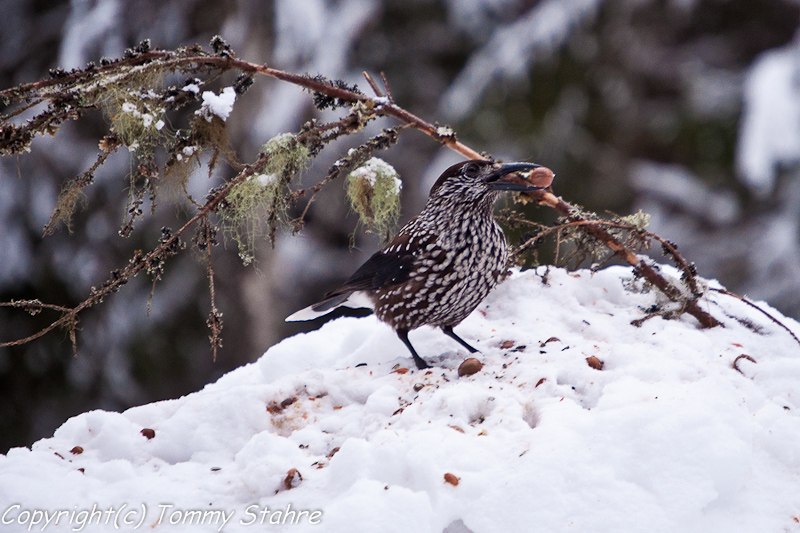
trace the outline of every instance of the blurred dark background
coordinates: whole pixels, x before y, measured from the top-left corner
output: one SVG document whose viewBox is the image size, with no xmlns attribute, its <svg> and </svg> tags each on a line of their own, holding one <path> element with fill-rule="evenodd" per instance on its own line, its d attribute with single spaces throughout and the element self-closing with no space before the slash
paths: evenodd
<svg viewBox="0 0 800 533">
<path fill-rule="evenodd" d="M 800 175 L 800 56 L 798 2 L 786 0 L 280 0 L 46 1 L 5 0 L 0 25 L 0 87 L 5 88 L 47 77 L 47 69 L 81 67 L 104 56 L 115 57 L 145 38 L 163 50 L 196 43 L 206 46 L 213 35 L 222 34 L 240 58 L 288 70 L 344 79 L 366 89 L 361 71 L 385 72 L 397 103 L 428 120 L 452 125 L 467 145 L 505 159 L 535 161 L 556 171 L 555 193 L 594 210 L 625 214 L 640 208 L 652 214 L 651 230 L 676 242 L 704 277 L 717 278 L 731 290 L 767 301 L 788 315 L 800 318 Z M 347 248 L 357 222 L 344 203 L 340 185 L 326 188 L 310 211 L 308 227 L 298 237 L 281 236 L 273 249 L 264 241 L 256 269 L 243 267 L 231 243 L 215 249 L 218 306 L 224 314 L 224 344 L 216 363 L 212 362 L 205 324 L 209 299 L 204 263 L 189 252 L 168 263 L 165 278 L 156 287 L 149 316 L 146 309 L 152 282 L 143 275 L 81 318 L 76 360 L 65 332 L 54 332 L 26 346 L 0 349 L 0 453 L 50 435 L 69 416 L 92 409 L 119 409 L 193 392 L 229 370 L 258 358 L 269 346 L 304 327 L 284 324 L 283 317 L 307 304 L 358 266 L 380 243 L 372 236 L 356 232 L 354 251 Z M 54 138 L 37 139 L 30 154 L 0 159 L 0 301 L 37 298 L 50 303 L 74 306 L 137 250 L 153 248 L 163 226 L 177 227 L 190 211 L 164 202 L 127 240 L 119 237 L 131 158 L 118 152 L 99 174 L 71 228 L 41 238 L 62 183 L 90 167 L 107 126 L 100 112 L 63 127 Z M 258 78 L 253 88 L 240 98 L 227 124 L 241 161 L 253 161 L 260 146 L 277 133 L 294 131 L 316 113 L 307 94 L 293 86 Z M 404 180 L 402 223 L 421 208 L 432 180 L 457 157 L 416 132 L 405 132 L 397 146 L 378 155 L 396 167 Z M 46 313 L 32 316 L 2 307 L 0 311 L 0 340 L 11 340 L 32 334 L 54 318 Z M 321 179 L 330 164 L 360 140 L 350 138 L 326 150 L 305 174 L 305 184 Z M 200 199 L 214 183 L 203 168 L 190 181 L 190 191 Z M 533 208 L 530 217 L 545 216 Z"/>
</svg>

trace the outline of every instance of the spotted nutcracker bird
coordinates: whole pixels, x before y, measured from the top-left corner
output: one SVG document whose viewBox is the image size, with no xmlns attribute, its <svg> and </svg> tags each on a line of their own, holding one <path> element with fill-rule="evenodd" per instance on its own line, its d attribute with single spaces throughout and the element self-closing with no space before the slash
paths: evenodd
<svg viewBox="0 0 800 533">
<path fill-rule="evenodd" d="M 391 326 L 410 351 L 418 369 L 429 367 L 412 346 L 408 337 L 409 331 L 424 325 L 437 327 L 472 353 L 478 351 L 454 333 L 453 328 L 469 315 L 495 286 L 506 271 L 508 256 L 508 245 L 503 232 L 493 218 L 493 206 L 501 191 L 523 191 L 540 188 L 527 184 L 514 173 L 536 169 L 539 165 L 524 163 L 499 164 L 491 161 L 471 160 L 454 165 L 444 171 L 432 187 L 428 201 L 422 212 L 403 227 L 390 243 L 371 257 L 340 287 L 326 294 L 323 300 L 289 316 L 286 321 L 310 320 L 328 313 L 340 306 L 372 308 L 379 319 Z"/>
</svg>

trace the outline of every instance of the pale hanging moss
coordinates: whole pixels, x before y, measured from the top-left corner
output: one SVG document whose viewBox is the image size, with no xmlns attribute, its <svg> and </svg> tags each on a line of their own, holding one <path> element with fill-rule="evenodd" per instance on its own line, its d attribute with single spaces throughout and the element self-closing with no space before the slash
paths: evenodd
<svg viewBox="0 0 800 533">
<path fill-rule="evenodd" d="M 240 257 L 246 266 L 254 261 L 257 240 L 266 236 L 273 242 L 278 225 L 287 221 L 287 195 L 289 182 L 304 169 L 310 157 L 307 148 L 296 141 L 294 134 L 282 134 L 268 141 L 261 151 L 270 157 L 261 171 L 233 187 L 227 196 L 225 204 L 220 208 L 221 226 L 226 235 L 237 244 Z"/>
<path fill-rule="evenodd" d="M 164 110 L 153 101 L 144 96 L 138 99 L 132 94 L 130 99 L 121 101 L 118 109 L 112 116 L 113 130 L 121 141 L 132 152 L 136 152 L 146 156 L 150 154 L 154 146 L 161 144 L 161 140 L 166 137 L 162 132 L 165 125 L 163 118 Z"/>
<path fill-rule="evenodd" d="M 269 140 L 262 148 L 262 152 L 271 155 L 264 170 L 268 174 L 276 174 L 285 179 L 287 183 L 291 180 L 294 175 L 298 174 L 306 167 L 310 155 L 306 146 L 296 141 L 296 135 L 291 133 L 284 133 Z"/>
<path fill-rule="evenodd" d="M 93 183 L 94 173 L 119 146 L 126 146 L 135 158 L 147 164 L 152 159 L 154 147 L 165 144 L 168 138 L 165 117 L 165 106 L 161 95 L 157 91 L 163 84 L 163 71 L 152 65 L 121 66 L 116 72 L 100 76 L 88 75 L 70 88 L 71 102 L 80 107 L 101 107 L 111 123 L 111 132 L 100 143 L 101 152 L 95 164 L 87 171 L 65 184 L 62 188 L 54 213 L 44 231 L 45 235 L 51 234 L 59 222 L 63 222 L 71 232 L 71 218 L 84 196 L 83 188 Z M 130 174 L 131 197 L 129 201 L 129 208 L 136 200 L 136 171 Z M 86 73 L 93 74 L 95 67 L 87 68 Z M 154 196 L 155 188 L 151 186 L 150 191 Z M 51 90 L 64 91 L 63 87 Z M 140 48 L 145 51 L 144 41 Z"/>
<path fill-rule="evenodd" d="M 175 146 L 170 153 L 170 157 L 165 164 L 163 174 L 166 187 L 170 192 L 175 193 L 179 191 L 184 190 L 192 173 L 201 166 L 200 154 L 202 153 L 200 147 L 183 142 Z"/>
<path fill-rule="evenodd" d="M 392 229 L 396 224 L 400 211 L 400 192 L 402 184 L 397 172 L 393 167 L 381 159 L 374 157 L 348 175 L 346 193 L 351 207 L 358 215 L 361 223 L 367 225 L 367 231 L 372 232 L 388 240 Z"/>
<path fill-rule="evenodd" d="M 275 174 L 259 174 L 251 177 L 232 188 L 226 198 L 226 205 L 220 210 L 223 231 L 237 244 L 239 255 L 245 265 L 252 263 L 255 257 L 256 240 L 265 235 L 265 223 L 277 213 L 283 209 L 284 202 L 279 180 Z"/>
<path fill-rule="evenodd" d="M 124 146 L 141 157 L 148 157 L 152 152 L 153 147 L 160 145 L 166 139 L 165 120 L 165 111 L 161 96 L 157 90 L 163 86 L 163 72 L 157 69 L 142 65 L 125 69 L 117 75 L 104 78 L 93 87 L 86 89 L 85 99 L 103 108 L 112 123 L 112 131 Z"/>
</svg>

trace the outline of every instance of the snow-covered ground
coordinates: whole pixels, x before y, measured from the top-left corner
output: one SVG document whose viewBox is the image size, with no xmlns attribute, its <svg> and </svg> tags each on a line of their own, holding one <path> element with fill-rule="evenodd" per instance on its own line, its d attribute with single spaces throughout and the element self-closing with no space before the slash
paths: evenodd
<svg viewBox="0 0 800 533">
<path fill-rule="evenodd" d="M 630 324 L 658 299 L 656 293 L 629 291 L 630 269 L 614 266 L 594 274 L 553 269 L 514 273 L 455 331 L 482 351 L 483 371 L 460 378 L 456 369 L 468 354 L 436 329 L 412 331 L 411 340 L 422 356 L 439 366 L 418 372 L 395 333 L 372 317 L 338 319 L 313 332 L 284 340 L 256 361 L 183 398 L 133 408 L 123 413 L 92 411 L 70 419 L 52 437 L 0 457 L 0 531 L 233 531 L 544 532 L 800 532 L 800 347 L 787 331 L 735 298 L 712 292 L 705 305 L 726 326 L 703 331 L 690 316 L 671 321 L 653 317 L 638 328 Z M 763 306 L 798 335 L 800 325 Z M 586 363 L 591 356 L 605 363 L 600 371 Z"/>
</svg>

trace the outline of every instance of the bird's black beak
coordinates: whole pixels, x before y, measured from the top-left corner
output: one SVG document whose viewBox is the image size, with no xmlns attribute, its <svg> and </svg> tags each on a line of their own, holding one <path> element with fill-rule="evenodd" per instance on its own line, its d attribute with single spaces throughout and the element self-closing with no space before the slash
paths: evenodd
<svg viewBox="0 0 800 533">
<path fill-rule="evenodd" d="M 527 183 L 523 178 L 512 174 L 519 172 L 530 171 L 540 167 L 540 165 L 529 163 L 510 163 L 501 165 L 500 168 L 491 173 L 485 180 L 491 189 L 503 191 L 524 191 L 537 190 L 542 188 Z"/>
</svg>

